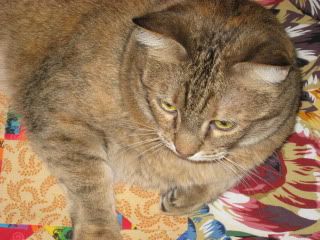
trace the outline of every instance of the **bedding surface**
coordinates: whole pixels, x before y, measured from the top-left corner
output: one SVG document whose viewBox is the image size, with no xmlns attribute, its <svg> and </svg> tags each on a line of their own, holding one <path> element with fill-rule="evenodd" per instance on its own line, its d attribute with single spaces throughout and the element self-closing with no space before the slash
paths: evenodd
<svg viewBox="0 0 320 240">
<path fill-rule="evenodd" d="M 255 170 L 237 186 L 224 194 L 217 200 L 189 216 L 171 217 L 159 214 L 159 196 L 157 192 L 147 191 L 136 186 L 127 186 L 124 182 L 115 185 L 118 219 L 125 240 L 169 240 L 173 239 L 186 240 L 273 239 L 301 239 L 320 240 L 320 56 L 320 0 L 259 0 L 259 2 L 272 11 L 283 24 L 296 46 L 299 64 L 303 73 L 303 96 L 295 130 L 282 149 L 269 158 L 266 163 Z M 43 164 L 32 151 L 28 143 L 24 128 L 20 122 L 21 116 L 9 110 L 5 94 L 0 92 L 0 240 L 70 240 L 72 231 L 67 209 L 67 201 L 62 190 Z"/>
</svg>

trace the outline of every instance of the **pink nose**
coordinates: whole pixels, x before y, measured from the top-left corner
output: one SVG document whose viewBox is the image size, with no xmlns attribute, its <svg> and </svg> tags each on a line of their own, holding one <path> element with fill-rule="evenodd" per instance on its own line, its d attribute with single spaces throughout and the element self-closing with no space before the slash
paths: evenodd
<svg viewBox="0 0 320 240">
<path fill-rule="evenodd" d="M 184 158 L 186 158 L 192 156 L 196 153 L 198 152 L 201 143 L 198 138 L 198 137 L 193 134 L 189 132 L 183 131 L 181 131 L 176 134 L 175 143 L 176 150 L 179 155 Z"/>
</svg>

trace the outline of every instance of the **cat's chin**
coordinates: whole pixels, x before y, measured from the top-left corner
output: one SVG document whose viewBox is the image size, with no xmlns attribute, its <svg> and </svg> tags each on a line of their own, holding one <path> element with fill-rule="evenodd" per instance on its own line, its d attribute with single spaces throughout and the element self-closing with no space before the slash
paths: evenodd
<svg viewBox="0 0 320 240">
<path fill-rule="evenodd" d="M 176 152 L 171 150 L 168 151 L 171 151 L 174 155 L 180 159 L 191 162 L 196 163 L 217 163 L 222 161 L 227 157 L 227 153 L 223 152 L 212 155 L 206 155 L 199 152 L 193 155 L 194 156 L 186 157 L 182 156 Z"/>
<path fill-rule="evenodd" d="M 217 163 L 221 161 L 223 161 L 223 159 L 207 159 L 193 160 L 189 158 L 183 158 L 179 157 L 182 159 L 189 162 L 194 163 L 201 164 L 201 163 L 205 164 L 210 163 Z"/>
<path fill-rule="evenodd" d="M 178 153 L 175 146 L 172 142 L 167 140 L 162 134 L 158 134 L 163 143 L 171 154 L 173 154 L 180 159 L 191 162 L 198 163 L 218 162 L 222 161 L 228 156 L 228 152 L 224 149 L 220 149 L 220 152 L 215 153 L 209 152 L 200 151 L 191 156 L 185 157 Z"/>
<path fill-rule="evenodd" d="M 220 160 L 221 156 L 218 154 L 212 155 L 204 155 L 203 153 L 199 152 L 189 157 L 185 157 L 178 153 L 174 144 L 166 139 L 166 138 L 161 135 L 159 135 L 162 141 L 166 147 L 169 152 L 180 159 L 191 162 L 201 163 L 202 162 L 216 162 Z M 226 153 L 222 156 L 225 157 Z M 211 156 L 211 159 L 210 157 Z"/>
</svg>

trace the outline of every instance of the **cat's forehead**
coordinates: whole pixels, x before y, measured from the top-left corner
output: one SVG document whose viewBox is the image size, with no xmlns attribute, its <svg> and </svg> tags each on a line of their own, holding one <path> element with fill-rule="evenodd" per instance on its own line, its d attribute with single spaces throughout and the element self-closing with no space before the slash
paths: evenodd
<svg viewBox="0 0 320 240">
<path fill-rule="evenodd" d="M 243 73 L 243 77 L 233 73 L 225 64 L 222 59 L 215 58 L 212 52 L 210 54 L 204 55 L 208 58 L 204 58 L 202 63 L 196 66 L 191 70 L 190 75 L 186 80 L 184 84 L 184 88 L 178 91 L 184 91 L 184 111 L 188 114 L 196 113 L 199 115 L 211 113 L 220 109 L 221 112 L 233 111 L 235 109 L 246 109 L 246 106 L 250 106 L 250 109 L 269 108 L 270 103 L 279 96 L 283 88 L 279 85 L 275 85 L 269 84 L 257 79 L 250 79 L 247 73 Z"/>
<path fill-rule="evenodd" d="M 220 95 L 223 91 L 225 89 L 226 83 L 223 79 L 223 72 L 222 74 L 223 65 L 220 52 L 222 50 L 217 46 L 210 46 L 206 48 L 200 46 L 197 50 L 197 52 L 194 58 L 188 67 L 188 75 L 185 79 L 185 110 L 200 113 L 204 111 L 207 105 L 211 99 L 216 97 Z"/>
</svg>

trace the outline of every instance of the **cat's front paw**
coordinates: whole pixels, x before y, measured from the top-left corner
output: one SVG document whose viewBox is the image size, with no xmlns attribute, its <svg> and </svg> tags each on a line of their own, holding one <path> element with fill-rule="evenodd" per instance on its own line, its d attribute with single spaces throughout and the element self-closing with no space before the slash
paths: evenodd
<svg viewBox="0 0 320 240">
<path fill-rule="evenodd" d="M 201 208 L 204 204 L 203 202 L 199 202 L 200 197 L 195 194 L 191 192 L 186 192 L 179 188 L 173 188 L 161 196 L 161 211 L 166 214 L 171 215 L 181 215 L 188 214 L 192 212 Z"/>
</svg>

